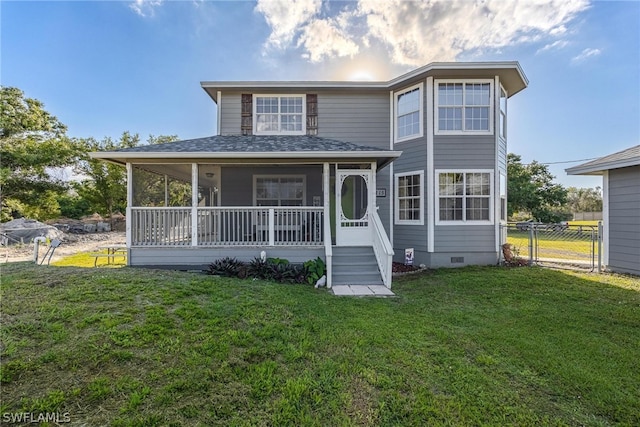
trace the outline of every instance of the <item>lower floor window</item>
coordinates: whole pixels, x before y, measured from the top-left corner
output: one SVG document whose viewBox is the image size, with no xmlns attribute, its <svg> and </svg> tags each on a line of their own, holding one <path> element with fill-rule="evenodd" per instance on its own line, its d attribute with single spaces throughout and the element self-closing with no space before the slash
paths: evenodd
<svg viewBox="0 0 640 427">
<path fill-rule="evenodd" d="M 396 189 L 395 212 L 396 224 L 423 224 L 423 213 L 424 209 L 423 198 L 424 175 L 422 171 L 416 172 L 400 173 L 395 175 L 396 183 Z"/>
<path fill-rule="evenodd" d="M 477 172 L 442 172 L 438 173 L 438 203 L 439 221 L 455 221 L 459 222 L 474 221 L 482 221 L 486 222 L 491 220 L 491 172 Z"/>
<path fill-rule="evenodd" d="M 303 206 L 305 193 L 305 176 L 254 176 L 255 202 L 255 206 Z"/>
</svg>

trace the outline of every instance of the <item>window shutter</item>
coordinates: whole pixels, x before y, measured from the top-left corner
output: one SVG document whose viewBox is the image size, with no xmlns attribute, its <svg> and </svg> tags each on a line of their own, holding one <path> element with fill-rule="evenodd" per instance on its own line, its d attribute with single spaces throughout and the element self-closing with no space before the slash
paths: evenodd
<svg viewBox="0 0 640 427">
<path fill-rule="evenodd" d="M 252 94 L 241 94 L 241 102 L 242 106 L 241 111 L 241 134 L 244 136 L 248 135 L 252 135 L 252 101 L 253 97 Z"/>
<path fill-rule="evenodd" d="M 317 98 L 317 94 L 306 94 L 306 131 L 307 135 L 318 135 L 318 117 Z"/>
</svg>

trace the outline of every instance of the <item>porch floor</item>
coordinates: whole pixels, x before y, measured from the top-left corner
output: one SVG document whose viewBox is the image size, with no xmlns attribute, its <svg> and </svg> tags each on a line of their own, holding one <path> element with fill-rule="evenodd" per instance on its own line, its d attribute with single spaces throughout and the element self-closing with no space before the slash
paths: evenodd
<svg viewBox="0 0 640 427">
<path fill-rule="evenodd" d="M 334 285 L 331 289 L 334 295 L 341 296 L 384 296 L 382 297 L 391 296 L 396 296 L 393 292 L 384 285 Z"/>
</svg>

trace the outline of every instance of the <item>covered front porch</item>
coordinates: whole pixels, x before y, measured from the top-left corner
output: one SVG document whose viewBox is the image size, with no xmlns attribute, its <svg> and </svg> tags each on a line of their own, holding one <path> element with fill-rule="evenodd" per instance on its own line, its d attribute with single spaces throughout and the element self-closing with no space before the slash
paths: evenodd
<svg viewBox="0 0 640 427">
<path fill-rule="evenodd" d="M 376 173 L 400 153 L 375 150 L 343 150 L 287 152 L 262 151 L 249 153 L 234 151 L 180 152 L 180 142 L 162 145 L 178 144 L 170 154 L 151 146 L 142 150 L 129 149 L 107 153 L 92 153 L 94 157 L 125 164 L 127 169 L 127 246 L 129 253 L 128 264 L 134 266 L 199 269 L 221 257 L 233 257 L 248 261 L 265 253 L 269 258 L 287 258 L 291 262 L 300 263 L 320 256 L 327 264 L 327 285 L 332 286 L 333 247 L 372 247 L 383 284 L 390 288 L 392 250 L 386 232 L 376 211 Z M 329 141 L 314 137 L 326 147 Z M 296 137 L 307 141 L 311 137 Z"/>
</svg>

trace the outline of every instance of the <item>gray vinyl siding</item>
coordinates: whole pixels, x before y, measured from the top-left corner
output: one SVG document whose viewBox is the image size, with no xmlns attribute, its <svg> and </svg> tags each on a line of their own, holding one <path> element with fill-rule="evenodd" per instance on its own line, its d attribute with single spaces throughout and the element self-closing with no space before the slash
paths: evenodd
<svg viewBox="0 0 640 427">
<path fill-rule="evenodd" d="M 434 136 L 434 170 L 474 170 L 483 169 L 495 171 L 495 160 L 496 152 L 494 135 L 480 136 L 447 136 Z M 483 225 L 435 225 L 434 234 L 434 248 L 437 253 L 442 252 L 446 253 L 459 251 L 470 252 L 485 252 L 496 253 L 495 232 L 495 225 L 491 224 Z M 497 198 L 499 189 L 494 187 L 492 196 Z M 494 212 L 494 220 L 499 213 Z M 435 198 L 439 197 L 436 190 Z M 435 203 L 437 209 L 437 199 Z"/>
<path fill-rule="evenodd" d="M 241 92 L 222 92 L 221 100 L 218 106 L 221 114 L 220 135 L 239 135 L 241 132 Z"/>
<path fill-rule="evenodd" d="M 434 165 L 435 169 L 451 169 L 455 170 L 466 169 L 489 169 L 494 170 L 495 166 L 495 138 L 493 135 L 481 136 L 440 136 L 436 135 L 434 138 Z"/>
<path fill-rule="evenodd" d="M 386 167 L 377 174 L 376 179 L 377 182 L 376 189 L 386 189 L 386 197 L 377 197 L 376 202 L 378 209 L 377 211 L 388 237 L 390 235 L 390 229 L 391 219 L 389 205 L 392 201 L 393 189 L 389 186 L 390 178 L 389 179 L 390 172 L 390 168 Z"/>
<path fill-rule="evenodd" d="M 385 149 L 389 149 L 390 122 L 389 91 L 358 92 L 346 91 L 318 91 L 318 136 L 333 139 Z"/>
<path fill-rule="evenodd" d="M 614 271 L 626 273 L 640 274 L 640 166 L 609 170 L 608 176 L 609 222 L 609 268 Z"/>
<path fill-rule="evenodd" d="M 435 226 L 434 243 L 436 252 L 454 252 L 458 251 L 469 252 L 482 252 L 489 251 L 495 253 L 495 227 L 492 225 L 458 225 Z"/>
<path fill-rule="evenodd" d="M 253 175 L 302 175 L 306 176 L 306 206 L 313 206 L 313 196 L 320 196 L 322 201 L 323 192 L 322 187 L 322 166 L 309 166 L 281 167 L 276 166 L 268 167 L 223 166 L 221 170 L 221 200 L 222 206 L 253 206 Z"/>
<path fill-rule="evenodd" d="M 427 193 L 426 189 L 427 179 L 427 148 L 426 137 L 422 137 L 400 143 L 396 143 L 394 149 L 403 151 L 403 155 L 394 162 L 394 175 L 399 173 L 417 171 L 424 171 L 424 183 L 423 194 L 425 210 L 423 212 L 424 217 L 424 225 L 414 225 L 394 224 L 394 242 L 393 240 L 394 251 L 400 256 L 395 258 L 400 261 L 404 256 L 404 250 L 407 248 L 415 248 L 414 258 L 416 263 L 426 263 L 422 260 L 422 253 L 426 254 L 427 248 L 427 233 L 428 227 L 426 218 L 427 200 Z"/>
<path fill-rule="evenodd" d="M 507 144 L 505 140 L 500 137 L 498 139 L 498 157 L 497 161 L 498 167 L 498 171 L 506 175 L 507 167 Z"/>
<path fill-rule="evenodd" d="M 142 248 L 131 248 L 129 254 L 129 265 L 136 267 L 151 267 L 177 269 L 204 269 L 214 260 L 226 257 L 234 257 L 245 262 L 260 256 L 261 251 L 265 251 L 268 257 L 275 257 L 284 258 L 293 263 L 301 263 L 317 257 L 324 259 L 324 247 L 282 247 L 256 247 L 225 247 L 213 248 L 207 247 L 155 248 L 148 247 Z"/>
</svg>

